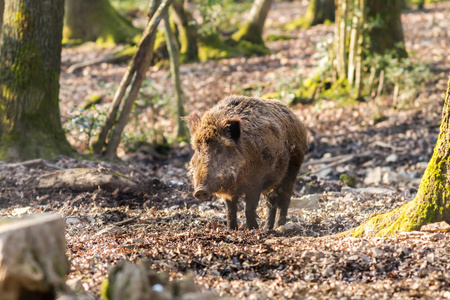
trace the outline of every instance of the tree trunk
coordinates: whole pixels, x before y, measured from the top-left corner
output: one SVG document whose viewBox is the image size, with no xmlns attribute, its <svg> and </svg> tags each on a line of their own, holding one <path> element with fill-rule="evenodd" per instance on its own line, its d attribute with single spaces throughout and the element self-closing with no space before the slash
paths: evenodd
<svg viewBox="0 0 450 300">
<path fill-rule="evenodd" d="M 404 37 L 401 19 L 401 14 L 404 0 L 366 0 L 365 6 L 366 20 L 368 23 L 373 22 L 377 22 L 377 26 L 373 26 L 368 32 L 369 41 L 369 47 L 370 51 L 375 53 L 384 54 L 389 51 L 392 51 L 396 57 L 407 57 L 404 42 Z"/>
<path fill-rule="evenodd" d="M 175 0 L 172 5 L 174 12 L 174 18 L 176 23 L 178 27 L 179 34 L 178 39 L 179 39 L 180 47 L 179 53 L 181 62 L 198 61 L 198 49 L 197 38 L 198 34 L 197 27 L 195 20 L 187 9 L 182 5 L 184 4 Z"/>
<path fill-rule="evenodd" d="M 434 151 L 433 155 L 423 176 L 416 197 L 411 201 L 397 209 L 387 213 L 373 217 L 363 224 L 358 227 L 343 234 L 343 235 L 364 236 L 383 236 L 392 235 L 399 231 L 405 231 L 418 230 L 422 226 L 429 223 L 444 221 L 450 224 L 450 181 L 447 174 L 450 170 L 450 76 L 442 115 L 440 133 Z"/>
<path fill-rule="evenodd" d="M 3 18 L 4 6 L 4 0 L 0 0 L 0 37 L 1 39 L 2 31 Z M 1 43 L 0 46 L 1 48 Z"/>
<path fill-rule="evenodd" d="M 293 21 L 285 25 L 285 29 L 292 30 L 298 28 L 304 28 L 306 29 L 316 25 L 325 23 L 327 20 L 333 22 L 335 21 L 335 0 L 310 0 L 309 3 L 306 14 L 301 18 Z"/>
<path fill-rule="evenodd" d="M 242 26 L 237 32 L 233 34 L 232 38 L 237 41 L 247 41 L 256 44 L 265 45 L 262 37 L 263 27 L 273 1 L 274 0 L 254 0 L 247 23 Z"/>
<path fill-rule="evenodd" d="M 29 1 L 25 0 L 5 0 L 3 33 L 0 54 L 0 160 L 23 160 L 39 157 L 52 158 L 60 154 L 69 155 L 72 151 L 62 129 L 59 108 L 59 77 L 61 62 L 61 43 L 64 9 L 64 0 Z"/>
<path fill-rule="evenodd" d="M 336 0 L 336 20 L 334 50 L 336 57 L 336 62 L 335 69 L 340 80 L 348 80 L 348 86 L 355 88 L 355 97 L 360 99 L 362 86 L 362 63 L 364 60 L 364 56 L 370 56 L 376 53 L 381 55 L 392 53 L 395 57 L 402 58 L 407 56 L 404 44 L 404 39 L 401 21 L 401 12 L 403 0 Z"/>
<path fill-rule="evenodd" d="M 423 10 L 424 8 L 425 0 L 420 0 L 417 6 L 418 11 L 419 10 Z"/>
<path fill-rule="evenodd" d="M 172 77 L 175 89 L 175 95 L 177 103 L 177 123 L 178 127 L 177 134 L 177 138 L 182 138 L 182 139 L 187 137 L 187 129 L 182 119 L 185 115 L 183 103 L 183 94 L 181 86 L 180 74 L 179 69 L 179 56 L 178 49 L 176 44 L 175 37 L 172 31 L 168 15 L 167 14 L 164 18 L 165 31 L 168 51 L 169 53 L 170 63 L 171 77 Z"/>
<path fill-rule="evenodd" d="M 101 44 L 111 45 L 119 43 L 131 42 L 140 32 L 140 30 L 132 26 L 131 22 L 117 12 L 108 0 L 65 0 L 66 13 L 64 23 L 65 23 L 63 35 L 65 41 L 95 41 Z"/>
</svg>

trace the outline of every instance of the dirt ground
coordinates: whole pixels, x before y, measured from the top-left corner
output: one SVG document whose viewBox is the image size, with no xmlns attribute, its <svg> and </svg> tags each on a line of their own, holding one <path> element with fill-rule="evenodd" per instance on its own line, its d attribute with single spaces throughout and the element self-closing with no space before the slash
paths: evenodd
<svg viewBox="0 0 450 300">
<path fill-rule="evenodd" d="M 241 208 L 238 216 L 241 229 L 237 231 L 226 231 L 225 204 L 217 199 L 200 202 L 194 199 L 186 168 L 192 151 L 187 145 L 176 146 L 167 154 L 159 155 L 145 147 L 134 153 L 120 152 L 122 162 L 108 162 L 89 159 L 64 157 L 31 167 L 10 165 L 0 162 L 0 217 L 17 217 L 32 213 L 60 213 L 66 220 L 67 254 L 72 265 L 68 279 L 78 279 L 87 293 L 99 299 L 99 288 L 110 267 L 121 260 L 137 261 L 146 259 L 154 270 L 167 272 L 173 280 L 190 273 L 201 290 L 210 290 L 222 296 L 250 299 L 450 299 L 450 234 L 426 232 L 400 233 L 392 238 L 338 238 L 332 235 L 356 226 L 374 214 L 398 207 L 414 197 L 439 133 L 439 122 L 450 70 L 450 24 L 446 16 L 450 15 L 450 2 L 430 6 L 424 11 L 406 11 L 402 17 L 407 49 L 430 66 L 431 72 L 427 85 L 421 89 L 416 99 L 401 109 L 392 108 L 391 98 L 345 106 L 329 101 L 294 106 L 293 110 L 308 127 L 310 135 L 307 157 L 298 179 L 293 198 L 306 200 L 289 210 L 288 221 L 290 225 L 271 232 L 244 229 L 245 217 Z M 187 110 L 197 109 L 203 111 L 228 94 L 241 92 L 250 86 L 266 84 L 257 93 L 273 92 L 278 81 L 312 73 L 317 66 L 316 43 L 332 37 L 333 27 L 317 26 L 311 29 L 291 32 L 294 39 L 267 43 L 273 54 L 264 57 L 238 58 L 183 65 L 181 69 L 183 87 L 187 100 Z M 107 54 L 114 50 L 99 50 L 87 45 L 63 50 L 63 71 L 61 75 L 61 111 L 63 123 L 68 124 L 73 106 L 80 105 L 92 94 L 102 95 L 103 101 L 98 107 L 107 107 L 127 65 L 100 64 L 69 74 L 65 71 L 71 64 Z M 32 188 L 30 183 L 38 176 L 54 169 L 85 168 L 109 168 L 125 174 L 140 184 L 141 189 L 108 191 L 100 189 L 93 192 L 75 192 L 64 189 L 42 190 Z M 267 33 L 277 32 L 277 26 L 299 16 L 305 8 L 297 2 L 276 3 L 269 16 Z M 148 74 L 155 91 L 172 91 L 171 82 L 166 67 L 152 67 Z M 153 120 L 150 109 L 142 107 L 136 117 L 140 121 L 130 124 L 127 130 L 140 130 Z M 79 152 L 85 151 L 86 135 L 70 133 L 67 137 Z M 357 188 L 345 187 L 338 178 L 343 172 L 356 177 Z M 175 125 L 172 120 L 157 119 L 156 124 L 171 133 Z M 260 205 L 258 212 L 261 224 L 265 219 L 264 205 Z M 374 122 L 374 116 L 382 110 L 384 116 L 380 122 Z"/>
</svg>

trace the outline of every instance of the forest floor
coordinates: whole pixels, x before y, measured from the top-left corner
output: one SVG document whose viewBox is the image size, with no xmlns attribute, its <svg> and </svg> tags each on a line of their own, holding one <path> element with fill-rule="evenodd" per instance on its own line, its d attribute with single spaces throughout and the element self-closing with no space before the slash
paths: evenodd
<svg viewBox="0 0 450 300">
<path fill-rule="evenodd" d="M 244 229 L 245 218 L 241 207 L 238 217 L 242 229 L 227 231 L 223 203 L 216 199 L 201 202 L 194 199 L 186 168 L 191 152 L 189 146 L 176 146 L 164 156 L 146 147 L 137 147 L 136 152 L 126 153 L 126 146 L 119 152 L 122 162 L 109 162 L 66 157 L 34 166 L 13 166 L 0 162 L 0 217 L 16 217 L 31 213 L 58 213 L 65 217 L 68 254 L 72 267 L 67 279 L 76 279 L 89 294 L 98 299 L 100 284 L 107 274 L 109 267 L 124 259 L 134 262 L 144 258 L 156 271 L 166 271 L 173 280 L 191 273 L 200 290 L 210 290 L 221 296 L 254 299 L 316 298 L 379 299 L 450 299 L 450 233 L 421 232 L 401 233 L 391 238 L 339 238 L 332 235 L 356 226 L 374 214 L 387 211 L 400 206 L 414 197 L 439 133 L 439 124 L 450 68 L 450 23 L 446 16 L 450 15 L 450 2 L 432 5 L 425 11 L 406 11 L 402 17 L 407 49 L 423 62 L 429 64 L 431 71 L 426 85 L 419 90 L 416 98 L 399 109 L 393 107 L 390 95 L 377 100 L 345 105 L 341 102 L 317 100 L 314 104 L 297 105 L 292 108 L 310 130 L 309 150 L 293 196 L 296 204 L 288 212 L 288 225 L 271 232 Z M 314 72 L 318 62 L 316 44 L 332 37 L 332 27 L 317 26 L 307 30 L 292 31 L 293 39 L 267 43 L 273 54 L 262 57 L 238 58 L 182 65 L 181 70 L 183 88 L 187 99 L 187 111 L 197 109 L 203 111 L 228 94 L 252 91 L 257 95 L 275 91 L 280 82 L 287 84 Z M 63 71 L 61 75 L 61 114 L 72 145 L 80 152 L 85 151 L 88 135 L 71 125 L 75 105 L 79 106 L 91 95 L 100 95 L 103 99 L 97 110 L 105 110 L 126 68 L 126 64 L 116 65 L 104 64 L 88 67 L 70 75 L 65 70 L 74 63 L 105 55 L 114 50 L 101 50 L 85 46 L 63 49 Z M 140 192 L 128 190 L 76 192 L 65 189 L 41 190 L 33 188 L 30 183 L 38 176 L 56 169 L 83 168 L 109 168 L 127 175 L 144 187 Z M 127 129 L 130 133 L 163 132 L 170 134 L 175 126 L 172 119 L 156 118 L 151 111 L 165 113 L 163 103 L 170 103 L 173 91 L 167 67 L 152 67 L 148 74 L 149 98 L 166 98 L 152 109 L 141 104 Z M 304 6 L 295 7 L 298 2 L 276 4 L 268 20 L 268 33 L 277 31 L 278 26 L 302 14 Z M 344 187 L 338 176 L 344 173 L 354 176 L 358 182 L 355 188 Z M 265 218 L 264 204 L 259 206 L 258 213 L 261 224 Z"/>
</svg>

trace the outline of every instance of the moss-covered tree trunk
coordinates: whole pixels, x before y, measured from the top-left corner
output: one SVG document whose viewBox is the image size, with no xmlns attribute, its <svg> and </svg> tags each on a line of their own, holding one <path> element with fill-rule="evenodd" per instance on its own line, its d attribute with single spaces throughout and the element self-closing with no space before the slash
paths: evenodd
<svg viewBox="0 0 450 300">
<path fill-rule="evenodd" d="M 0 37 L 1 39 L 2 31 L 3 18 L 4 4 L 4 0 L 0 0 Z"/>
<path fill-rule="evenodd" d="M 61 125 L 59 107 L 59 77 L 61 61 L 61 43 L 64 9 L 64 0 L 6 0 L 5 4 L 2 40 L 0 52 L 0 160 L 19 160 L 40 157 L 50 158 L 60 154 L 71 154 L 71 148 L 66 139 Z"/>
<path fill-rule="evenodd" d="M 450 76 L 442 115 L 440 133 L 434 151 L 433 155 L 423 176 L 416 197 L 411 201 L 397 209 L 387 213 L 373 217 L 358 227 L 345 233 L 354 236 L 381 236 L 392 235 L 399 231 L 408 231 L 420 229 L 420 227 L 428 223 L 443 221 L 450 223 L 450 178 L 448 174 L 450 171 Z"/>
<path fill-rule="evenodd" d="M 298 28 L 309 28 L 315 25 L 322 24 L 326 22 L 327 20 L 333 22 L 335 21 L 335 0 L 310 0 L 307 10 L 306 14 L 301 18 L 293 21 L 285 25 L 285 29 L 292 30 Z"/>
<path fill-rule="evenodd" d="M 180 50 L 179 50 L 181 62 L 196 61 L 198 60 L 198 45 L 197 40 L 198 34 L 197 25 L 194 18 L 191 14 L 184 6 L 182 2 L 178 1 L 174 1 L 172 5 L 174 13 L 174 18 L 178 28 L 178 38 L 180 46 Z"/>
<path fill-rule="evenodd" d="M 250 14 L 248 20 L 237 32 L 233 34 L 232 38 L 238 42 L 243 41 L 247 41 L 256 44 L 265 45 L 262 37 L 263 27 L 273 1 L 274 0 L 254 0 Z"/>
<path fill-rule="evenodd" d="M 382 54 L 391 51 L 398 57 L 406 57 L 407 55 L 404 43 L 404 37 L 401 19 L 401 14 L 404 0 L 365 0 L 365 6 L 366 22 L 370 25 L 371 23 L 376 26 L 369 26 L 368 33 L 369 41 L 369 48 L 371 52 Z"/>
<path fill-rule="evenodd" d="M 94 41 L 103 45 L 112 45 L 118 43 L 123 43 L 132 41 L 141 32 L 137 28 L 133 27 L 130 21 L 117 12 L 108 0 L 65 0 L 66 12 L 64 22 L 64 28 L 63 35 L 64 41 L 68 42 L 73 41 L 77 42 Z"/>
</svg>

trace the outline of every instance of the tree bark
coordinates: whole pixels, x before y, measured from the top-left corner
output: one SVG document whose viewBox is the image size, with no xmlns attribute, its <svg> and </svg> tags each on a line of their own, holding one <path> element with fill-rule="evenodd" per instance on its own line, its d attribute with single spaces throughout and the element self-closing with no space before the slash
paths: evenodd
<svg viewBox="0 0 450 300">
<path fill-rule="evenodd" d="M 0 0 L 0 37 L 1 39 L 2 31 L 3 20 L 4 4 L 4 0 Z M 0 46 L 1 48 L 1 43 Z"/>
<path fill-rule="evenodd" d="M 336 71 L 340 80 L 348 80 L 349 87 L 355 87 L 355 95 L 357 99 L 361 96 L 362 82 L 362 63 L 364 60 L 364 55 L 369 57 L 375 53 L 380 55 L 391 54 L 395 57 L 402 58 L 407 56 L 404 44 L 404 39 L 401 21 L 401 13 L 403 0 L 395 0 L 391 1 L 383 0 L 336 0 L 336 17 L 334 50 L 336 57 Z"/>
<path fill-rule="evenodd" d="M 65 25 L 63 35 L 65 41 L 96 41 L 97 43 L 110 45 L 120 43 L 130 42 L 141 32 L 132 25 L 130 21 L 118 13 L 110 3 L 109 0 L 65 0 L 66 12 L 64 21 Z"/>
<path fill-rule="evenodd" d="M 365 6 L 366 20 L 368 23 L 373 22 L 378 22 L 377 26 L 373 26 L 368 32 L 368 36 L 370 40 L 369 45 L 369 50 L 375 53 L 384 54 L 389 51 L 393 52 L 396 57 L 407 57 L 404 42 L 404 37 L 401 19 L 401 13 L 403 6 L 403 0 L 365 0 Z"/>
<path fill-rule="evenodd" d="M 303 17 L 287 24 L 285 28 L 289 30 L 297 28 L 304 28 L 306 29 L 316 25 L 325 23 L 327 20 L 333 22 L 335 21 L 335 0 L 310 0 L 306 13 Z"/>
<path fill-rule="evenodd" d="M 109 159 L 113 159 L 116 157 L 117 149 L 121 139 L 121 135 L 125 126 L 128 122 L 132 107 L 136 99 L 145 76 L 145 74 L 148 69 L 152 57 L 157 28 L 162 18 L 167 12 L 173 0 L 164 0 L 159 7 L 157 11 L 147 25 L 142 38 L 139 44 L 138 49 L 130 64 L 129 69 L 135 69 L 135 77 L 128 95 L 124 103 L 123 108 L 116 125 L 112 131 L 110 140 L 104 156 Z"/>
<path fill-rule="evenodd" d="M 62 129 L 59 108 L 59 77 L 61 62 L 61 43 L 64 8 L 64 0 L 29 1 L 25 0 L 5 0 L 3 32 L 0 53 L 0 160 L 22 160 L 40 157 L 52 158 L 60 154 L 70 155 L 72 151 Z"/>
<path fill-rule="evenodd" d="M 262 37 L 263 27 L 273 1 L 274 0 L 254 0 L 249 16 L 248 20 L 237 32 L 233 34 L 232 38 L 237 41 L 247 41 L 256 44 L 265 45 Z"/>
<path fill-rule="evenodd" d="M 373 217 L 358 227 L 342 234 L 344 235 L 363 236 L 383 236 L 392 235 L 399 231 L 405 231 L 418 230 L 422 226 L 429 223 L 444 221 L 450 224 L 450 180 L 448 176 L 450 169 L 450 76 L 445 99 L 439 136 L 434 151 L 433 155 L 422 178 L 416 197 L 411 201 L 397 209 L 387 213 Z"/>
<path fill-rule="evenodd" d="M 174 20 L 177 25 L 179 33 L 178 37 L 180 45 L 180 60 L 183 62 L 198 61 L 198 45 L 197 40 L 198 34 L 197 25 L 195 22 L 195 20 L 190 13 L 184 6 L 182 2 L 174 1 L 172 5 L 174 12 Z"/>
<path fill-rule="evenodd" d="M 175 90 L 175 94 L 177 105 L 177 138 L 187 138 L 187 128 L 181 118 L 185 116 L 185 112 L 183 102 L 183 92 L 181 86 L 180 74 L 179 69 L 179 56 L 178 49 L 176 43 L 175 37 L 172 31 L 168 15 L 167 14 L 164 18 L 165 31 L 168 51 L 169 53 L 171 75 L 174 84 Z"/>
</svg>

